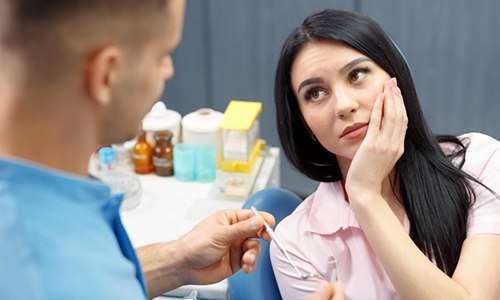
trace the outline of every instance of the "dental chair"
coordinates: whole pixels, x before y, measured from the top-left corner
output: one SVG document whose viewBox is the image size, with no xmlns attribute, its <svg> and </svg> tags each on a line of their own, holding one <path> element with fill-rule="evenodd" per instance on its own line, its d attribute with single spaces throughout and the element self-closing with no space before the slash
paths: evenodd
<svg viewBox="0 0 500 300">
<path fill-rule="evenodd" d="M 241 270 L 228 278 L 228 284 L 230 299 L 235 300 L 280 300 L 282 299 L 278 288 L 271 264 L 269 252 L 269 243 L 260 239 L 261 245 L 261 253 L 257 261 L 256 269 L 250 274 L 246 274 Z M 297 195 L 287 190 L 279 188 L 269 188 L 260 191 L 252 195 L 244 204 L 242 208 L 247 209 L 254 205 L 258 210 L 270 213 L 275 217 L 276 225 L 285 217 L 293 212 L 302 201 Z"/>
</svg>

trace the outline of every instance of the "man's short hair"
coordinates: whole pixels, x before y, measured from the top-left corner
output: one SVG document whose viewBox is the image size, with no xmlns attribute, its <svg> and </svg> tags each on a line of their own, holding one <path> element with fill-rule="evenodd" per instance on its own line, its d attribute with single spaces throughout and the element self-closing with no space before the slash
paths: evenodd
<svg viewBox="0 0 500 300">
<path fill-rule="evenodd" d="M 38 73 L 45 79 L 65 74 L 65 68 L 84 52 L 89 51 L 89 47 L 100 47 L 114 43 L 126 47 L 140 47 L 155 34 L 155 28 L 154 18 L 163 17 L 162 12 L 168 0 L 49 0 L 8 0 L 9 21 L 1 34 L 1 45 L 22 55 L 30 66 L 30 72 Z"/>
</svg>

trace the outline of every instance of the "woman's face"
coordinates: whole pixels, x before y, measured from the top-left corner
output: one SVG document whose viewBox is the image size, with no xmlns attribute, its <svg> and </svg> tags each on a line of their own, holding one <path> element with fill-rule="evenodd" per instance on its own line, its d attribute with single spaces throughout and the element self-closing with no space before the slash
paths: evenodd
<svg viewBox="0 0 500 300">
<path fill-rule="evenodd" d="M 292 88 L 296 97 L 301 112 L 306 123 L 316 138 L 327 150 L 336 155 L 341 164 L 343 159 L 351 161 L 366 133 L 374 101 L 383 90 L 385 82 L 390 79 L 389 75 L 367 56 L 342 43 L 333 41 L 318 41 L 307 44 L 298 54 L 292 66 L 291 73 Z"/>
</svg>

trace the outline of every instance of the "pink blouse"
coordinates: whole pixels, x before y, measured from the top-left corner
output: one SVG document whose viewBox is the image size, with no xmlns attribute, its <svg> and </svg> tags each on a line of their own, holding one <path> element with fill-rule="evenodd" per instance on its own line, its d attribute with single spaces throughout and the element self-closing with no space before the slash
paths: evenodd
<svg viewBox="0 0 500 300">
<path fill-rule="evenodd" d="M 312 272 L 329 281 L 335 268 L 339 281 L 343 284 L 347 299 L 400 299 L 383 267 L 379 261 L 358 223 L 350 205 L 345 199 L 343 187 L 339 181 L 331 183 L 321 183 L 315 193 L 308 197 L 292 214 L 281 221 L 276 228 L 276 233 L 283 242 L 293 260 L 304 273 Z M 459 137 L 469 139 L 470 143 L 466 155 L 466 160 L 463 170 L 474 176 L 500 195 L 500 142 L 484 134 L 472 133 Z M 304 299 L 319 287 L 320 279 L 300 279 L 281 251 L 272 243 L 270 249 L 273 268 L 283 299 Z M 479 185 L 473 185 L 477 198 L 470 212 L 467 236 L 483 233 L 500 234 L 500 200 Z M 441 146 L 446 154 L 453 150 L 452 145 L 446 144 Z M 404 226 L 409 234 L 409 221 L 405 214 Z"/>
</svg>

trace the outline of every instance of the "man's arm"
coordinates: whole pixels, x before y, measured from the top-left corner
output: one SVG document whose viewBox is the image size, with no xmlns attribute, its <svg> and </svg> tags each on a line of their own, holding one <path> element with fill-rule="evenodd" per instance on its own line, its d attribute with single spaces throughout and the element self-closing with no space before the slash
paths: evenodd
<svg viewBox="0 0 500 300">
<path fill-rule="evenodd" d="M 260 243 L 253 239 L 259 237 L 269 241 L 271 237 L 264 231 L 263 218 L 272 226 L 276 223 L 271 215 L 263 212 L 258 216 L 254 216 L 250 210 L 237 209 L 220 211 L 204 220 L 179 240 L 168 243 L 159 243 L 139 248 L 137 252 L 146 281 L 150 298 L 152 298 L 183 285 L 190 284 L 209 284 L 217 282 L 230 276 L 242 268 L 247 274 L 254 270 L 257 258 L 260 253 Z"/>
<path fill-rule="evenodd" d="M 147 286 L 150 299 L 160 295 L 169 290 L 174 289 L 182 285 L 184 281 L 182 277 L 183 273 L 182 269 L 185 268 L 184 264 L 184 260 L 181 254 L 182 250 L 180 249 L 178 240 L 170 243 L 161 243 L 145 246 L 137 249 L 137 254 L 140 261 L 142 270 Z"/>
</svg>

